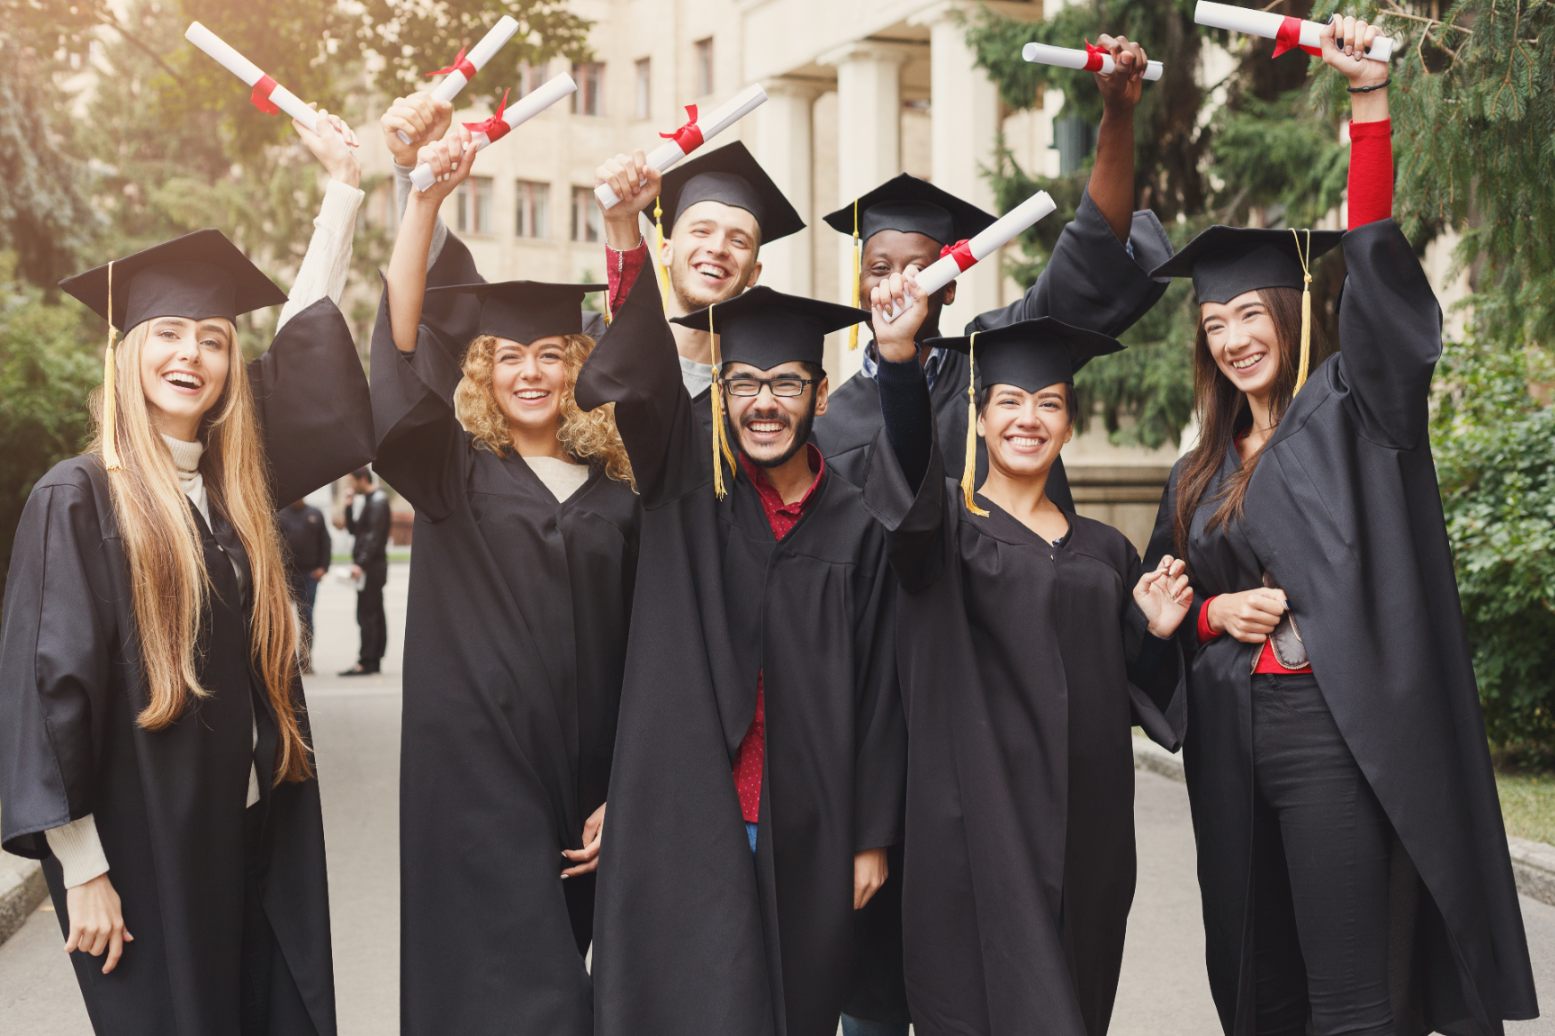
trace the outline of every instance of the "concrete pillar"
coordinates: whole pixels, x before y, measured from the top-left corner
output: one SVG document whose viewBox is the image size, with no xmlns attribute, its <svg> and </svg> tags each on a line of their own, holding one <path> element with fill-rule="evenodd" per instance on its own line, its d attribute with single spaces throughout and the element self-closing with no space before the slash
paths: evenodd
<svg viewBox="0 0 1555 1036">
<path fill-rule="evenodd" d="M 753 113 L 747 146 L 807 223 L 813 222 L 816 208 L 813 187 L 814 156 L 812 108 L 824 85 L 820 82 L 779 78 L 762 83 L 769 100 Z M 789 294 L 812 295 L 814 288 L 812 253 L 807 235 L 801 234 L 762 247 L 760 256 L 763 267 L 760 283 Z"/>
<path fill-rule="evenodd" d="M 838 198 L 822 203 L 828 212 L 901 172 L 901 102 L 900 73 L 902 64 L 915 52 L 911 46 L 867 41 L 854 42 L 820 57 L 820 63 L 837 67 Z M 839 262 L 835 299 L 850 301 L 854 285 L 850 239 L 837 234 Z M 859 369 L 861 352 L 850 352 L 843 346 L 827 364 L 834 386 Z"/>
</svg>

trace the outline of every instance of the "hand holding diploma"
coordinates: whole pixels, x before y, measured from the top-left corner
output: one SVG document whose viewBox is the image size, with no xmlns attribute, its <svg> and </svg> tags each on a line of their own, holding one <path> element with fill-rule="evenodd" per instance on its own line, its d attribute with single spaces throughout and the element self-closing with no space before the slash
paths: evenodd
<svg viewBox="0 0 1555 1036">
<path fill-rule="evenodd" d="M 696 106 L 687 106 L 689 120 L 673 133 L 661 134 L 666 140 L 647 154 L 647 164 L 660 175 L 669 170 L 700 147 L 767 100 L 767 95 L 759 85 L 751 85 L 725 103 L 705 114 L 699 113 Z M 595 195 L 602 209 L 609 210 L 619 204 L 621 198 L 608 183 L 600 183 L 595 190 Z"/>
<path fill-rule="evenodd" d="M 426 204 L 436 209 L 447 196 L 469 176 L 479 149 L 472 131 L 465 125 L 455 124 L 442 139 L 421 147 L 417 154 L 416 173 L 426 170 L 428 182 L 409 197 L 409 205 Z"/>
<path fill-rule="evenodd" d="M 1365 59 L 1365 54 L 1379 36 L 1379 29 L 1359 19 L 1336 16 L 1332 22 L 1325 26 L 1320 36 L 1322 60 L 1342 74 L 1356 93 L 1352 94 L 1353 117 L 1361 121 L 1386 118 L 1386 91 L 1380 88 L 1388 82 L 1391 70 L 1387 64 Z M 1378 107 L 1379 111 L 1368 113 L 1367 107 Z"/>
<path fill-rule="evenodd" d="M 427 74 L 447 76 L 431 92 L 432 99 L 439 102 L 451 102 L 475 76 L 512 37 L 518 29 L 518 24 L 512 17 L 504 15 L 468 53 L 461 49 L 450 66 Z M 414 145 L 414 136 L 407 131 L 397 130 L 401 143 L 407 146 Z"/>
<path fill-rule="evenodd" d="M 1105 44 L 1113 38 L 1103 35 L 1097 44 L 1086 43 L 1085 49 L 1059 47 L 1033 42 L 1025 44 L 1022 50 L 1022 58 L 1028 62 L 1082 71 L 1090 71 L 1102 76 L 1112 76 L 1119 64 Z M 1165 71 L 1161 61 L 1145 61 L 1143 79 L 1151 81 L 1158 81 Z M 1135 67 L 1132 61 L 1125 66 L 1126 73 L 1132 71 Z M 1126 43 L 1126 39 L 1119 36 L 1119 40 Z"/>
<path fill-rule="evenodd" d="M 1290 50 L 1299 48 L 1315 56 L 1321 55 L 1320 42 L 1325 26 L 1321 23 L 1203 0 L 1199 0 L 1195 8 L 1194 21 L 1200 25 L 1269 38 L 1276 40 L 1274 56 L 1278 57 Z M 1376 62 L 1389 62 L 1395 47 L 1395 41 L 1385 36 L 1375 36 L 1365 50 L 1365 57 Z"/>
<path fill-rule="evenodd" d="M 505 136 L 513 129 L 532 118 L 553 104 L 576 91 L 576 84 L 569 75 L 564 73 L 556 76 L 523 98 L 509 110 L 505 93 L 496 113 L 481 122 L 463 124 L 469 130 L 476 150 L 483 149 Z M 426 191 L 435 180 L 434 170 L 424 164 L 418 164 L 411 174 L 411 182 L 419 191 Z"/>
<path fill-rule="evenodd" d="M 451 102 L 434 100 L 429 92 L 418 92 L 407 97 L 397 98 L 379 120 L 385 142 L 396 165 L 408 169 L 416 165 L 417 153 L 421 147 L 443 138 L 451 126 L 453 108 Z"/>
<path fill-rule="evenodd" d="M 293 126 L 303 143 L 333 179 L 353 187 L 360 186 L 360 165 L 354 151 L 359 145 L 356 135 L 339 117 L 318 109 L 313 129 L 294 119 Z"/>
</svg>

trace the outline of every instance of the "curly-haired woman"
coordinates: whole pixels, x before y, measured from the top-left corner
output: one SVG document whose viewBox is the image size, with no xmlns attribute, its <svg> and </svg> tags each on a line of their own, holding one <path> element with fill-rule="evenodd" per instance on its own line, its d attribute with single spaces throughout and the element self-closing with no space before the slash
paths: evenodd
<svg viewBox="0 0 1555 1036">
<path fill-rule="evenodd" d="M 581 303 L 590 286 L 513 282 L 428 285 L 427 259 L 440 203 L 469 173 L 475 156 L 466 130 L 458 129 L 420 150 L 442 179 L 407 201 L 372 344 L 372 392 L 379 442 L 376 469 L 417 509 L 406 640 L 401 766 L 402 1022 L 405 1033 L 592 1033 L 591 986 L 585 963 L 635 568 L 639 510 L 626 454 L 608 409 L 582 414 L 573 398 L 574 383 L 595 342 L 582 331 Z M 467 263 L 437 263 L 430 277 L 470 280 Z M 405 103 L 438 121 L 425 98 Z M 441 257 L 464 252 L 449 238 Z"/>
</svg>

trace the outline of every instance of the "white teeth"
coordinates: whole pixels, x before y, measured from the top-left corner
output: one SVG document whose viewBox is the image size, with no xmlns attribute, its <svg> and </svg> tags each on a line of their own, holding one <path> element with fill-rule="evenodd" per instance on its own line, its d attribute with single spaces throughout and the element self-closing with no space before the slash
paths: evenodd
<svg viewBox="0 0 1555 1036">
<path fill-rule="evenodd" d="M 1034 437 L 1012 436 L 1009 441 L 1013 444 L 1021 446 L 1039 446 L 1045 441 Z"/>
<path fill-rule="evenodd" d="M 708 264 L 698 264 L 695 268 L 697 272 L 705 276 L 716 279 L 721 279 L 727 274 L 722 268 Z"/>
<path fill-rule="evenodd" d="M 163 378 L 170 383 L 181 387 L 198 388 L 203 384 L 202 380 L 193 375 L 182 372 L 168 372 Z"/>
<path fill-rule="evenodd" d="M 1247 369 L 1262 359 L 1264 354 L 1256 354 L 1256 355 L 1240 360 L 1232 362 L 1233 368 L 1239 370 Z"/>
<path fill-rule="evenodd" d="M 785 426 L 779 422 L 749 422 L 748 427 L 753 431 L 761 433 L 776 432 L 781 430 Z"/>
<path fill-rule="evenodd" d="M 527 399 L 539 399 L 549 395 L 549 392 L 544 390 L 522 390 L 516 393 L 520 398 Z"/>
</svg>

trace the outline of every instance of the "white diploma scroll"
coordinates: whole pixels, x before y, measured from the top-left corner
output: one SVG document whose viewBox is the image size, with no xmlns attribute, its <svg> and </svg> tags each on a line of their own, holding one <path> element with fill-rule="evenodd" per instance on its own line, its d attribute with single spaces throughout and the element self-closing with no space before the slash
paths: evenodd
<svg viewBox="0 0 1555 1036">
<path fill-rule="evenodd" d="M 430 93 L 433 100 L 452 101 L 471 80 L 458 66 L 465 60 L 478 72 L 483 69 L 495 54 L 508 43 L 518 29 L 518 24 L 512 17 L 504 15 L 467 54 L 461 51 L 460 57 L 455 59 L 453 67 Z M 395 131 L 403 143 L 410 144 L 410 138 L 402 131 Z"/>
<path fill-rule="evenodd" d="M 185 32 L 185 38 L 250 87 L 254 87 L 266 76 L 262 70 L 196 20 Z M 311 131 L 316 130 L 317 112 L 284 87 L 277 83 L 268 95 L 268 100 L 287 115 L 301 123 Z"/>
<path fill-rule="evenodd" d="M 672 168 L 704 143 L 721 133 L 767 100 L 767 95 L 760 85 L 752 84 L 723 104 L 700 116 L 676 132 L 673 139 L 667 139 L 652 150 L 647 156 L 648 165 L 662 174 Z M 601 206 L 608 210 L 621 201 L 607 183 L 595 187 L 595 195 Z M 686 133 L 693 125 L 698 132 L 693 134 Z"/>
<path fill-rule="evenodd" d="M 1194 21 L 1199 25 L 1279 40 L 1288 47 L 1297 45 L 1320 50 L 1320 37 L 1326 26 L 1322 23 L 1202 0 L 1195 7 Z M 1397 42 L 1388 37 L 1378 36 L 1364 56 L 1372 60 L 1383 62 L 1390 61 Z"/>
<path fill-rule="evenodd" d="M 1103 75 L 1112 75 L 1115 69 L 1115 63 L 1109 54 L 1098 55 L 1099 67 L 1092 64 L 1092 55 L 1083 49 L 1058 47 L 1029 41 L 1022 49 L 1022 56 L 1025 61 L 1063 68 L 1085 71 L 1096 71 Z M 1162 77 L 1164 70 L 1163 62 L 1149 59 L 1143 79 L 1157 81 Z"/>
<path fill-rule="evenodd" d="M 968 240 L 960 262 L 954 253 L 943 256 L 917 274 L 918 289 L 925 295 L 931 295 L 945 287 L 967 268 L 991 255 L 1035 224 L 1056 210 L 1056 205 L 1046 191 L 1038 191 L 985 229 Z M 899 315 L 893 307 L 885 316 L 887 322 L 893 322 Z M 971 263 L 966 263 L 965 253 L 970 253 Z"/>
<path fill-rule="evenodd" d="M 569 74 L 562 73 L 549 80 L 492 119 L 498 122 L 493 131 L 475 129 L 473 139 L 478 151 L 483 149 L 512 130 L 577 90 L 577 85 Z M 410 177 L 413 186 L 420 191 L 426 191 L 434 182 L 434 175 L 430 164 L 417 164 Z M 477 124 L 465 124 L 474 129 Z"/>
</svg>

